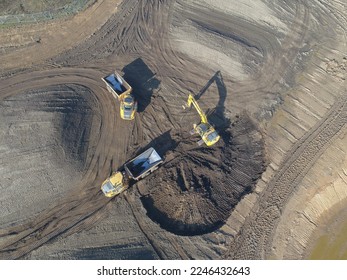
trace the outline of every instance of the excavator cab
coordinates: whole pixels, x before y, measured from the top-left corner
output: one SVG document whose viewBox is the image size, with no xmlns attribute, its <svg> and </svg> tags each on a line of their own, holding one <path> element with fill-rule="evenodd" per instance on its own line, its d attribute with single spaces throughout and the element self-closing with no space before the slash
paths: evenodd
<svg viewBox="0 0 347 280">
<path fill-rule="evenodd" d="M 122 119 L 127 120 L 131 120 L 135 118 L 135 113 L 137 110 L 137 102 L 134 98 L 132 94 L 126 94 L 125 96 L 121 96 L 120 101 L 120 114 Z"/>
<path fill-rule="evenodd" d="M 200 145 L 204 142 L 207 146 L 211 146 L 217 142 L 219 142 L 218 141 L 220 137 L 216 131 L 215 130 L 213 126 L 208 123 L 200 123 L 199 125 L 195 125 L 194 130 L 201 136 L 202 140 L 197 143 Z"/>
<path fill-rule="evenodd" d="M 205 114 L 201 109 L 192 94 L 189 94 L 187 105 L 190 109 L 192 103 L 199 114 L 201 119 L 201 120 L 200 124 L 194 126 L 193 132 L 199 134 L 202 138 L 199 142 L 198 140 L 198 145 L 200 145 L 204 142 L 207 146 L 211 146 L 218 142 L 220 138 L 219 134 L 216 131 L 213 126 L 209 123 Z"/>
</svg>

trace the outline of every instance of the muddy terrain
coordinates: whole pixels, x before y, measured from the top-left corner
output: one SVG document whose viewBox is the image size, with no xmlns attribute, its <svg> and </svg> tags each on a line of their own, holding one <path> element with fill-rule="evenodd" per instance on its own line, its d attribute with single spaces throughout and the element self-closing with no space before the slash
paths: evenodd
<svg viewBox="0 0 347 280">
<path fill-rule="evenodd" d="M 337 1 L 235 0 L 175 0 L 128 1 L 98 0 L 88 2 L 86 8 L 75 15 L 16 26 L 0 25 L 0 211 L 0 259 L 296 259 L 309 258 L 320 232 L 330 232 L 327 228 L 336 213 L 342 213 L 347 203 L 347 86 L 347 39 L 346 34 L 347 4 Z M 105 198 L 100 189 L 101 182 L 128 160 L 150 146 L 155 147 L 164 160 L 160 168 L 113 199 Z M 134 121 L 121 120 L 119 113 L 119 104 L 107 90 L 101 78 L 117 69 L 132 86 L 140 107 Z M 197 144 L 199 137 L 189 133 L 200 118 L 196 110 L 184 108 L 189 92 L 193 93 L 202 109 L 221 136 L 220 142 L 211 147 Z M 2 14 L 17 13 L 12 5 L 0 6 Z M 71 1 L 62 1 L 67 6 Z"/>
</svg>

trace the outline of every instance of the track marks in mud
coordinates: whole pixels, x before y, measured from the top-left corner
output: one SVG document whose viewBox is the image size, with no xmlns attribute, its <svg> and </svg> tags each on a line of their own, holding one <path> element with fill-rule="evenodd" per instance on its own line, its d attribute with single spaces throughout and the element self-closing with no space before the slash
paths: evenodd
<svg viewBox="0 0 347 280">
<path fill-rule="evenodd" d="M 88 160 L 86 176 L 76 190 L 72 197 L 68 197 L 40 215 L 33 223 L 27 223 L 17 228 L 9 228 L 1 232 L 2 236 L 12 235 L 11 243 L 1 243 L 1 257 L 18 257 L 39 246 L 54 237 L 73 227 L 72 231 L 82 230 L 97 221 L 103 211 L 95 212 L 106 203 L 98 192 L 100 178 L 105 178 L 125 160 L 133 150 L 142 145 L 148 138 L 152 139 L 165 132 L 169 128 L 176 129 L 185 126 L 177 120 L 181 117 L 179 108 L 181 103 L 178 99 L 183 91 L 201 86 L 208 80 L 210 73 L 204 70 L 210 66 L 207 60 L 200 64 L 174 49 L 170 41 L 170 32 L 172 17 L 177 20 L 175 1 L 161 1 L 129 0 L 124 2 L 117 13 L 98 31 L 78 46 L 52 60 L 53 64 L 78 65 L 88 61 L 92 64 L 98 59 L 108 59 L 102 66 L 109 67 L 113 63 L 119 68 L 131 58 L 141 56 L 157 74 L 163 91 L 158 98 L 162 104 L 150 104 L 135 122 L 135 127 L 130 127 L 120 121 L 115 116 L 118 112 L 108 98 L 99 98 L 102 105 L 100 134 L 92 157 Z M 205 34 L 213 34 L 217 37 L 224 38 L 249 51 L 249 56 L 244 56 L 243 64 L 248 66 L 255 79 L 236 85 L 229 77 L 233 76 L 232 71 L 226 71 L 225 76 L 226 87 L 230 88 L 230 103 L 226 102 L 225 107 L 234 113 L 234 107 L 258 110 L 264 104 L 258 105 L 263 101 L 269 104 L 279 92 L 278 85 L 290 86 L 291 78 L 287 71 L 298 73 L 302 53 L 310 49 L 309 22 L 314 5 L 310 6 L 304 1 L 298 1 L 288 4 L 281 0 L 273 9 L 281 10 L 287 9 L 289 16 L 284 17 L 290 31 L 280 43 L 277 34 L 263 26 L 243 20 L 238 21 L 239 16 L 218 14 L 224 20 L 217 19 L 211 11 L 201 11 L 195 7 L 188 10 L 193 14 L 191 18 L 198 30 Z M 232 210 L 232 206 L 224 204 L 237 202 L 233 195 L 241 197 L 243 192 L 247 192 L 246 185 L 253 183 L 248 175 L 258 168 L 263 159 L 252 165 L 248 158 L 238 157 L 238 161 L 230 162 L 235 171 L 220 167 L 226 159 L 218 148 L 215 155 L 196 147 L 189 141 L 175 138 L 181 162 L 171 160 L 166 166 L 171 169 L 170 177 L 166 177 L 167 191 L 180 202 L 168 199 L 167 195 L 159 190 L 164 186 L 155 173 L 145 181 L 151 188 L 147 198 L 155 197 L 158 201 L 147 205 L 148 212 L 157 211 L 164 220 L 158 222 L 165 228 L 172 231 L 172 227 L 183 224 L 179 229 L 179 234 L 198 234 L 219 224 Z M 17 84 L 10 87 L 36 87 L 37 83 L 43 86 L 46 82 L 63 83 L 73 80 L 88 84 L 93 90 L 101 90 L 96 80 L 101 76 L 86 69 L 52 70 L 49 77 L 41 78 L 42 72 L 37 75 L 33 74 L 29 84 L 23 85 L 19 75 Z M 257 256 L 254 252 L 262 246 L 257 238 L 265 235 L 268 242 L 271 229 L 260 227 L 249 233 L 245 227 L 246 238 L 254 238 L 254 242 L 238 249 L 245 249 L 238 255 Z M 249 223 L 260 224 L 280 215 L 278 204 L 283 200 L 282 196 L 275 206 L 271 205 L 262 212 L 260 218 Z M 249 151 L 244 148 L 249 138 L 244 135 L 251 131 L 245 132 L 241 131 L 239 150 L 227 152 L 237 152 L 247 155 Z M 211 170 L 218 174 L 229 174 L 228 179 L 218 176 L 212 180 L 206 174 Z M 205 99 L 208 104 L 217 104 L 218 95 Z M 9 88 L 2 87 L 8 80 L 3 80 L 0 88 L 4 90 L 1 98 L 6 95 Z M 224 140 L 228 143 L 239 137 L 229 138 L 226 135 Z M 195 172 L 194 165 L 202 169 L 208 172 Z M 236 186 L 233 194 L 226 183 Z M 256 65 L 250 63 L 252 58 L 257 58 Z M 158 184 L 154 186 L 150 181 L 153 177 Z M 186 8 L 188 4 L 180 0 L 181 6 Z M 153 224 L 148 223 L 148 230 L 154 229 Z M 132 132 L 135 139 L 127 140 Z M 169 248 L 163 245 L 162 250 L 168 252 Z M 216 203 L 216 197 L 221 199 L 221 204 Z M 157 114 L 164 109 L 166 114 Z M 121 134 L 127 137 L 112 137 Z M 228 192 L 230 197 L 221 197 Z M 164 232 L 163 239 L 170 235 Z M 233 128 L 228 132 L 233 136 Z M 73 130 L 73 124 L 67 131 Z M 205 215 L 206 208 L 210 212 Z M 256 104 L 251 108 L 247 105 Z M 169 219 L 164 215 L 170 215 Z"/>
<path fill-rule="evenodd" d="M 298 140 L 289 152 L 287 157 L 283 161 L 278 172 L 269 182 L 267 190 L 261 198 L 259 203 L 253 211 L 250 218 L 247 219 L 241 231 L 242 235 L 238 236 L 233 242 L 227 255 L 228 257 L 236 259 L 263 259 L 270 250 L 274 231 L 281 215 L 281 211 L 294 191 L 313 164 L 326 148 L 332 139 L 337 136 L 339 132 L 347 123 L 347 95 L 343 93 L 329 111 L 323 120 L 315 125 L 302 139 Z"/>
<path fill-rule="evenodd" d="M 14 48 L 3 49 L 1 54 L 2 68 L 0 69 L 0 74 L 8 75 L 6 72 L 1 70 L 12 70 L 39 64 L 59 54 L 72 48 L 81 42 L 86 40 L 93 33 L 98 31 L 113 14 L 117 9 L 118 4 L 122 0 L 99 0 L 94 2 L 86 9 L 70 18 L 57 20 L 57 21 L 28 25 L 24 25 L 17 28 L 16 27 L 9 29 L 5 28 L 1 30 L 0 45 L 4 44 L 8 46 L 8 40 L 10 40 L 10 45 Z"/>
<path fill-rule="evenodd" d="M 105 89 L 101 80 L 94 77 L 100 77 L 104 75 L 95 69 L 85 69 L 68 68 L 24 73 L 6 80 L 0 87 L 2 93 L 1 101 L 6 103 L 7 99 L 17 100 L 19 97 L 18 93 L 33 90 L 35 98 L 30 100 L 30 95 L 24 95 L 21 100 L 24 105 L 30 107 L 29 111 L 22 111 L 23 115 L 37 115 L 36 111 L 45 110 L 45 114 L 54 116 L 56 138 L 58 142 L 67 152 L 66 158 L 70 157 L 82 162 L 84 168 L 82 173 L 75 181 L 66 183 L 70 188 L 64 192 L 64 196 L 56 199 L 52 197 L 49 203 L 45 202 L 45 207 L 34 216 L 30 217 L 15 218 L 13 225 L 0 229 L 0 259 L 15 259 L 24 255 L 55 237 L 68 231 L 75 232 L 94 224 L 103 214 L 104 206 L 109 202 L 102 194 L 99 187 L 102 179 L 108 176 L 112 170 L 116 169 L 125 161 L 126 155 L 127 139 L 126 135 L 131 133 L 132 127 L 119 120 L 119 110 L 114 109 L 117 103 Z M 40 184 L 37 186 L 48 190 L 55 185 L 54 180 L 49 183 Z M 35 176 L 40 177 L 43 172 L 30 170 Z M 118 130 L 122 130 L 122 137 L 113 137 Z M 32 194 L 40 200 L 40 189 Z M 82 151 L 80 145 L 88 148 L 87 155 Z M 21 188 L 25 186 L 28 191 L 32 190 L 31 185 L 23 184 Z M 21 190 L 17 188 L 13 190 L 16 194 Z M 43 89 L 44 94 L 40 94 L 39 88 Z M 74 91 L 70 95 L 64 91 L 70 92 Z M 117 149 L 124 146 L 124 150 Z M 70 167 L 70 172 L 75 171 Z"/>
<path fill-rule="evenodd" d="M 164 165 L 144 182 L 148 187 L 149 193 L 141 198 L 150 218 L 157 222 L 165 229 L 179 235 L 195 235 L 210 232 L 222 225 L 236 205 L 245 194 L 250 193 L 265 167 L 264 143 L 261 135 L 254 124 L 247 115 L 243 115 L 228 129 L 222 133 L 222 139 L 214 147 L 197 147 L 194 138 L 182 140 L 180 135 L 175 135 L 173 139 L 176 147 L 168 153 L 168 159 Z"/>
<path fill-rule="evenodd" d="M 125 53 L 132 53 L 141 52 L 150 47 L 152 42 L 157 38 L 156 30 L 161 28 L 160 24 L 166 4 L 172 0 L 159 0 L 161 1 L 152 0 L 148 1 L 144 0 L 130 0 L 128 1 L 123 1 L 118 8 L 119 11 L 116 16 L 111 17 L 100 29 L 84 42 L 72 49 L 60 55 L 53 59 L 54 63 L 69 65 L 80 64 L 88 61 L 107 57 L 112 54 L 121 55 Z M 85 53 L 89 53 L 91 56 L 85 56 Z"/>
<path fill-rule="evenodd" d="M 96 113 L 99 109 L 91 93 L 87 88 L 76 85 L 63 86 L 63 85 L 38 89 L 12 96 L 0 101 L 1 134 L 0 139 L 0 148 L 2 152 L 0 156 L 1 165 L 0 174 L 0 187 L 2 194 L 0 201 L 3 210 L 1 216 L 4 225 L 15 216 L 20 219 L 26 219 L 43 210 L 47 202 L 61 197 L 64 193 L 69 191 L 82 175 L 86 163 L 89 144 L 94 145 L 91 130 L 101 125 L 97 123 Z M 19 209 L 13 213 L 14 208 Z M 41 185 L 47 187 L 41 189 Z"/>
<path fill-rule="evenodd" d="M 259 98 L 266 99 L 276 99 L 272 96 L 293 83 L 293 78 L 297 71 L 298 63 L 302 63 L 302 49 L 305 45 L 305 39 L 307 34 L 309 17 L 308 7 L 302 2 L 295 3 L 290 9 L 294 9 L 295 13 L 287 33 L 278 32 L 267 25 L 236 14 L 227 13 L 211 4 L 208 9 L 197 0 L 190 3 L 178 1 L 175 8 L 173 25 L 178 31 L 188 29 L 187 34 L 179 37 L 179 42 L 193 43 L 195 53 L 203 43 L 210 49 L 216 49 L 219 53 L 226 54 L 232 58 L 228 62 L 222 61 L 220 66 L 227 65 L 222 70 L 236 81 L 237 86 L 234 90 L 234 102 L 247 100 L 252 106 L 259 107 Z M 204 57 L 204 62 L 216 68 L 216 56 Z M 254 92 L 257 92 L 257 104 L 251 104 L 254 100 Z M 283 3 L 278 8 L 287 9 L 287 4 Z M 282 57 L 285 52 L 285 59 Z M 214 44 L 215 40 L 218 44 Z"/>
</svg>

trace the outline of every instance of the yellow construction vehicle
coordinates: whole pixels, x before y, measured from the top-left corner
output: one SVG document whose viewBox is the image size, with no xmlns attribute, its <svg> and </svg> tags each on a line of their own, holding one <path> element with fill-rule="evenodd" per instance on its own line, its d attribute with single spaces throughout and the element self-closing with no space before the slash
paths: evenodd
<svg viewBox="0 0 347 280">
<path fill-rule="evenodd" d="M 145 177 L 151 173 L 159 167 L 163 160 L 154 148 L 151 147 L 133 159 L 124 164 L 123 168 L 121 170 L 114 173 L 107 179 L 102 183 L 101 189 L 106 197 L 113 197 L 117 195 L 126 190 L 129 186 L 129 181 L 133 180 L 137 181 Z"/>
<path fill-rule="evenodd" d="M 120 112 L 121 118 L 126 120 L 130 120 L 134 119 L 135 115 L 135 113 L 137 110 L 137 103 L 134 98 L 131 94 L 127 94 L 120 97 Z"/>
<path fill-rule="evenodd" d="M 202 140 L 201 139 L 198 143 L 200 146 L 204 142 L 207 146 L 211 146 L 215 144 L 220 138 L 219 134 L 216 131 L 213 126 L 209 123 L 205 114 L 201 109 L 197 102 L 192 94 L 189 94 L 188 100 L 186 105 L 189 109 L 193 103 L 195 108 L 199 114 L 201 119 L 201 121 L 198 125 L 194 124 L 194 128 L 191 133 L 197 133 L 201 136 Z"/>
<path fill-rule="evenodd" d="M 115 70 L 115 73 L 109 75 L 101 79 L 106 83 L 109 93 L 110 91 L 114 97 L 120 101 L 120 114 L 122 119 L 126 120 L 130 120 L 134 119 L 137 108 L 137 102 L 134 98 L 132 94 L 132 88 Z"/>
<path fill-rule="evenodd" d="M 106 197 L 112 197 L 117 195 L 124 191 L 129 187 L 128 183 L 124 182 L 124 178 L 126 178 L 125 174 L 122 173 L 124 172 L 118 171 L 110 176 L 110 177 L 103 182 L 102 185 L 101 189 Z"/>
</svg>

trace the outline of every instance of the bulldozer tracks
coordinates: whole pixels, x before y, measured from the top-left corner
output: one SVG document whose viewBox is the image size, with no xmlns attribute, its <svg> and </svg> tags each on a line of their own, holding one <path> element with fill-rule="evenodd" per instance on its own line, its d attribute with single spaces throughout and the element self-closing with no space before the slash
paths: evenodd
<svg viewBox="0 0 347 280">
<path fill-rule="evenodd" d="M 0 234 L 3 240 L 0 244 L 0 259 L 14 259 L 19 258 L 57 236 L 73 228 L 74 232 L 81 230 L 88 224 L 95 222 L 102 216 L 102 210 L 109 201 L 98 192 L 100 181 L 106 177 L 125 160 L 128 137 L 118 137 L 118 145 L 125 150 L 115 150 L 114 145 L 113 132 L 121 128 L 123 133 L 131 133 L 132 127 L 116 120 L 120 119 L 115 115 L 119 112 L 114 110 L 115 102 L 105 90 L 101 80 L 94 77 L 101 77 L 102 73 L 94 69 L 60 68 L 50 70 L 33 72 L 21 74 L 7 80 L 1 84 L 0 89 L 2 93 L 0 101 L 8 97 L 12 98 L 18 94 L 31 90 L 55 86 L 61 83 L 82 85 L 90 89 L 101 110 L 100 130 L 94 137 L 95 142 L 85 163 L 85 173 L 81 182 L 76 186 L 72 186 L 72 190 L 63 198 L 38 215 L 32 222 L 1 229 Z M 60 107 L 49 107 L 51 111 L 60 110 Z M 104 109 L 115 113 L 105 113 Z M 46 103 L 50 106 L 55 103 Z"/>
<path fill-rule="evenodd" d="M 273 234 L 286 203 L 314 162 L 346 125 L 347 92 L 341 93 L 326 116 L 294 144 L 245 221 L 239 234 L 231 244 L 222 243 L 211 244 L 212 238 L 228 217 L 244 193 L 249 193 L 264 168 L 263 137 L 257 125 L 247 128 L 247 120 L 234 131 L 235 142 L 228 146 L 238 157 L 230 161 L 222 157 L 229 152 L 220 147 L 219 151 L 210 153 L 192 144 L 196 140 L 187 135 L 197 114 L 181 110 L 188 91 L 200 94 L 202 107 L 216 110 L 227 124 L 227 117 L 233 120 L 246 109 L 255 118 L 271 106 L 270 118 L 275 109 L 279 109 L 286 90 L 295 84 L 295 80 L 304 70 L 301 65 L 313 48 L 329 48 L 327 41 L 335 42 L 331 30 L 336 26 L 343 30 L 347 18 L 341 3 L 318 1 L 279 1 L 273 9 L 265 4 L 264 14 L 276 20 L 259 24 L 256 19 L 224 10 L 232 1 L 133 0 L 123 1 L 101 0 L 72 20 L 58 32 L 49 26 L 27 35 L 26 29 L 17 30 L 18 39 L 10 32 L 3 31 L 0 41 L 3 65 L 0 87 L 0 108 L 12 118 L 18 113 L 29 118 L 38 107 L 64 116 L 75 110 L 79 115 L 75 118 L 72 113 L 68 118 L 78 127 L 90 122 L 93 127 L 85 127 L 72 144 L 82 142 L 87 150 L 80 181 L 66 189 L 60 198 L 49 203 L 32 217 L 25 217 L 4 223 L 0 229 L 0 259 L 13 259 L 20 258 L 58 236 L 66 236 L 89 228 L 103 217 L 110 202 L 99 191 L 100 182 L 145 145 L 158 144 L 169 159 L 164 167 L 143 181 L 145 197 L 136 192 L 119 197 L 126 200 L 132 211 L 121 213 L 124 222 L 133 217 L 140 234 L 148 241 L 159 258 L 171 258 L 222 257 L 238 259 L 265 259 L 270 253 Z M 138 72 L 130 70 L 129 76 L 144 76 L 147 67 L 156 79 L 156 87 L 142 80 L 137 86 L 137 94 L 145 96 L 141 111 L 131 124 L 119 120 L 117 103 L 107 93 L 100 77 L 113 69 L 126 71 L 126 66 L 140 58 L 146 66 Z M 11 153 L 11 149 L 0 155 L 2 163 L 9 166 L 22 157 L 37 157 L 52 150 L 63 157 L 70 152 L 61 148 L 65 143 L 45 147 L 27 148 L 24 141 L 30 136 L 25 135 L 19 140 L 21 153 Z M 0 140 L 10 135 L 16 140 L 14 125 L 10 122 L 0 133 Z M 41 127 L 38 117 L 22 123 L 20 118 L 17 125 L 24 131 L 26 126 Z M 216 63 L 214 55 L 224 52 L 223 57 L 231 61 L 224 70 Z M 195 52 L 206 56 L 194 57 L 180 47 L 186 43 Z M 48 126 L 53 130 L 74 132 L 74 127 L 62 128 L 61 124 Z M 58 100 L 25 99 L 36 94 L 41 97 L 58 96 Z M 324 74 L 320 60 L 310 64 Z M 59 90 L 76 92 L 72 97 L 60 95 Z M 0 200 L 0 206 L 10 213 L 13 208 Z M 327 15 L 326 26 L 315 26 Z M 86 142 L 81 141 L 89 131 L 93 134 Z M 6 186 L 21 170 L 2 183 Z M 180 150 L 171 148 L 181 143 L 184 147 Z M 71 144 L 78 155 L 80 146 Z M 47 37 L 39 35 L 47 31 L 53 33 Z M 234 62 L 239 60 L 241 68 L 234 67 Z M 154 213 L 162 210 L 160 220 Z M 172 222 L 169 226 L 163 222 L 170 218 Z M 176 224 L 180 225 L 180 232 L 175 233 Z M 341 76 L 339 82 L 344 83 L 345 76 Z M 120 228 L 126 232 L 126 227 L 120 223 Z M 223 256 L 221 248 L 229 250 Z M 338 70 L 345 65 L 338 62 Z M 10 106 L 21 108 L 11 111 Z M 199 44 L 206 39 L 205 46 Z M 210 44 L 214 39 L 217 46 Z M 328 69 L 335 73 L 336 68 Z M 316 95 L 313 87 L 311 94 Z"/>
<path fill-rule="evenodd" d="M 345 91 L 337 100 L 324 119 L 316 125 L 301 139 L 296 143 L 283 161 L 278 171 L 274 177 L 268 184 L 267 190 L 264 193 L 243 226 L 239 235 L 230 247 L 227 257 L 237 259 L 264 259 L 271 249 L 272 237 L 279 220 L 283 208 L 300 182 L 319 156 L 324 152 L 330 141 L 332 141 L 347 124 L 347 96 Z"/>
</svg>

